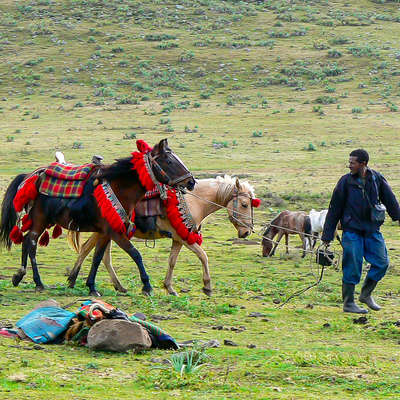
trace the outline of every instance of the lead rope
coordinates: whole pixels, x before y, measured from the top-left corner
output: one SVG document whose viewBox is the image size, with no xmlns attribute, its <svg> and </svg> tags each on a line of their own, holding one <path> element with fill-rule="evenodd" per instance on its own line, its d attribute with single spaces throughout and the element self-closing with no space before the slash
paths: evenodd
<svg viewBox="0 0 400 400">
<path fill-rule="evenodd" d="M 304 248 L 304 252 L 310 254 L 310 268 L 312 275 L 317 279 L 314 283 L 302 289 L 291 294 L 284 302 L 280 304 L 277 308 L 281 308 L 285 305 L 292 299 L 319 285 L 323 278 L 325 266 L 321 266 L 321 270 L 319 267 L 319 264 L 315 262 L 318 266 L 318 273 L 320 270 L 319 276 L 314 274 L 312 271 L 313 259 L 312 255 L 317 254 L 318 250 L 324 245 L 320 244 L 315 252 L 314 248 L 310 250 Z M 338 271 L 340 260 L 342 256 L 339 252 L 334 250 L 331 252 L 336 256 L 333 261 L 334 269 Z M 222 206 L 214 202 L 196 195 L 193 193 L 185 191 L 184 193 L 187 193 L 199 199 L 222 208 L 229 210 L 226 206 Z M 279 243 L 263 235 L 263 234 L 255 232 L 257 236 L 270 241 L 275 244 Z M 301 234 L 305 236 L 309 236 L 313 237 L 313 234 L 307 234 L 294 230 L 284 228 L 287 230 L 294 233 Z M 270 223 L 265 225 L 262 229 L 264 232 L 267 226 L 281 227 Z M 232 216 L 231 218 L 235 220 L 239 223 L 243 225 L 243 222 Z M 237 211 L 237 215 L 241 215 L 247 217 L 246 215 Z M 295 248 L 288 246 L 287 249 L 295 249 Z"/>
</svg>

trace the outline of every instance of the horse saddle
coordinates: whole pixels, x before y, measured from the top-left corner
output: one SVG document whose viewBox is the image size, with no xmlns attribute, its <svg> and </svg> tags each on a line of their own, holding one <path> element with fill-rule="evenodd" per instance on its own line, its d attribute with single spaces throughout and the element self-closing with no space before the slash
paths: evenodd
<svg viewBox="0 0 400 400">
<path fill-rule="evenodd" d="M 160 197 L 160 194 L 157 188 L 153 190 L 146 192 L 144 198 L 138 202 L 135 208 L 135 212 L 136 216 L 147 217 L 163 215 L 162 208 L 162 201 Z"/>
<path fill-rule="evenodd" d="M 171 233 L 164 231 L 158 231 L 157 224 L 157 217 L 166 214 L 163 211 L 163 204 L 161 199 L 160 194 L 156 187 L 154 190 L 146 192 L 144 198 L 138 202 L 135 208 L 135 222 L 136 228 L 140 231 L 145 234 L 158 232 L 162 237 L 171 237 Z"/>
<path fill-rule="evenodd" d="M 54 162 L 44 169 L 44 172 L 41 177 L 41 181 L 39 189 L 39 192 L 48 196 L 54 197 L 71 198 L 79 198 L 82 194 L 87 181 L 93 172 L 98 166 L 93 163 L 89 163 L 81 165 L 67 165 L 56 162 Z"/>
</svg>

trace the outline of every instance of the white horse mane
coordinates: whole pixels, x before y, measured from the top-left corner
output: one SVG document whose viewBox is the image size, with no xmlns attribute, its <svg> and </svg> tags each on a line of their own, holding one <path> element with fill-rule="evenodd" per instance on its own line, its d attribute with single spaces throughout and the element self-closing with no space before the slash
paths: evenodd
<svg viewBox="0 0 400 400">
<path fill-rule="evenodd" d="M 219 185 L 217 195 L 217 199 L 223 204 L 225 204 L 231 199 L 233 190 L 236 186 L 236 178 L 229 175 L 224 175 L 224 177 L 220 176 L 216 176 L 215 180 Z M 250 185 L 248 181 L 239 181 L 240 187 L 240 191 L 247 193 L 253 198 L 255 197 L 254 193 L 254 189 L 252 185 Z"/>
</svg>

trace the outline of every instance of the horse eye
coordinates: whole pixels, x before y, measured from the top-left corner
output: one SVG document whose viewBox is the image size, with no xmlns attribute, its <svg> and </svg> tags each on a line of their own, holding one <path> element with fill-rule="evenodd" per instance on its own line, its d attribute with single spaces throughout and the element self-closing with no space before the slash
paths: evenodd
<svg viewBox="0 0 400 400">
<path fill-rule="evenodd" d="M 244 203 L 242 203 L 242 207 L 245 208 L 249 207 L 248 206 L 248 204 Z"/>
</svg>

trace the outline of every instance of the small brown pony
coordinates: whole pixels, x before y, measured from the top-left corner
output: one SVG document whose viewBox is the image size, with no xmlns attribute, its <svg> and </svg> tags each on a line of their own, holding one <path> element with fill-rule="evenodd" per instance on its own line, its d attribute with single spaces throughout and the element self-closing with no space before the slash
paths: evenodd
<svg viewBox="0 0 400 400">
<path fill-rule="evenodd" d="M 93 194 L 96 187 L 102 183 L 107 184 L 114 197 L 114 204 L 120 204 L 120 210 L 124 211 L 126 225 L 138 201 L 145 196 L 146 190 L 137 171 L 132 169 L 132 156 L 115 161 L 112 165 L 100 165 L 96 175 L 89 178 L 82 195 L 79 199 L 48 196 L 40 193 L 24 207 L 32 223 L 27 233 L 22 239 L 22 266 L 12 278 L 13 285 L 17 286 L 26 273 L 28 255 L 31 262 L 33 273 L 33 277 L 37 290 L 43 290 L 44 286 L 39 275 L 36 258 L 38 239 L 49 226 L 57 224 L 66 229 L 87 232 L 97 232 L 96 248 L 93 258 L 92 266 L 86 284 L 90 290 L 90 294 L 95 296 L 99 295 L 95 287 L 95 279 L 98 267 L 108 245 L 112 239 L 128 254 L 137 265 L 143 285 L 142 293 L 150 294 L 152 290 L 149 278 L 146 272 L 140 253 L 132 244 L 125 233 L 118 233 L 112 229 L 108 220 L 103 217 Z M 172 151 L 168 146 L 167 140 L 163 139 L 151 149 L 144 156 L 149 166 L 147 170 L 149 176 L 154 183 L 158 182 L 176 187 L 181 186 L 192 190 L 195 184 L 194 178 L 183 163 Z M 0 233 L 0 243 L 10 250 L 12 243 L 10 235 L 19 218 L 14 206 L 14 200 L 20 185 L 28 175 L 20 174 L 10 183 L 3 200 L 2 207 Z"/>
<path fill-rule="evenodd" d="M 302 257 L 305 257 L 305 253 L 307 249 L 311 248 L 312 242 L 312 233 L 310 217 L 305 212 L 301 211 L 292 212 L 287 210 L 281 212 L 278 216 L 274 218 L 264 233 L 262 243 L 262 254 L 264 257 L 273 256 L 278 245 L 283 235 L 285 236 L 286 253 L 288 254 L 288 235 L 299 234 L 303 244 L 303 252 Z M 274 246 L 273 245 L 274 239 L 277 234 L 278 236 Z"/>
<path fill-rule="evenodd" d="M 254 188 L 247 182 L 240 182 L 238 178 L 236 179 L 227 175 L 214 179 L 198 179 L 193 191 L 184 195 L 184 200 L 197 228 L 203 223 L 206 217 L 223 207 L 227 208 L 229 219 L 236 229 L 240 238 L 249 236 L 253 228 L 253 210 Z M 179 236 L 166 217 L 157 217 L 156 223 L 157 227 L 157 232 L 155 236 L 141 232 L 139 228 L 135 231 L 134 237 L 145 239 L 159 239 L 164 237 L 158 232 L 170 232 L 172 236 L 172 244 L 169 259 L 169 267 L 164 282 L 164 286 L 168 293 L 176 296 L 177 294 L 172 285 L 173 272 L 178 256 L 183 245 L 196 254 L 202 264 L 203 270 L 203 292 L 209 296 L 212 292 L 207 253 L 198 243 L 189 244 Z M 81 247 L 79 237 L 79 232 L 69 232 L 68 237 L 69 242 L 79 254 L 78 258 L 69 276 L 69 287 L 74 287 L 79 271 L 84 260 L 93 248 L 97 240 L 96 234 L 92 235 Z M 111 263 L 110 244 L 106 250 L 103 261 L 109 273 L 115 289 L 122 292 L 127 292 L 121 284 Z"/>
</svg>

